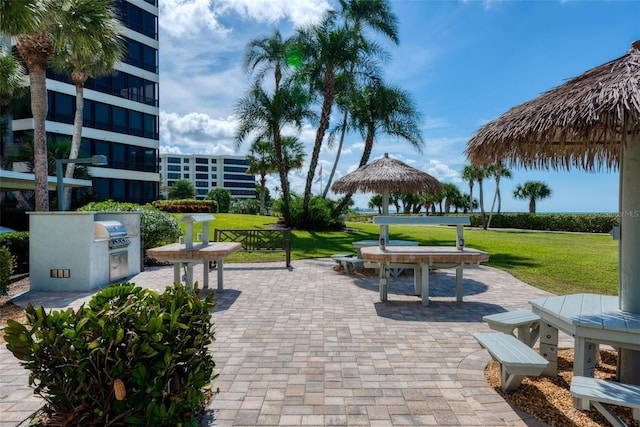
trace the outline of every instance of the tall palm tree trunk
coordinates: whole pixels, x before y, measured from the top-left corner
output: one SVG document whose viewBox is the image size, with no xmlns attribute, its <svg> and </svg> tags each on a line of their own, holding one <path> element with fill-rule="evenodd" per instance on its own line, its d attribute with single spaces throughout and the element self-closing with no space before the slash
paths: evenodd
<svg viewBox="0 0 640 427">
<path fill-rule="evenodd" d="M 35 208 L 37 212 L 44 212 L 49 211 L 48 172 L 46 133 L 45 123 L 48 109 L 45 68 L 29 69 L 29 74 L 31 94 L 31 105 L 34 122 L 34 163 L 35 185 Z"/>
<path fill-rule="evenodd" d="M 324 95 L 319 126 L 317 131 L 305 186 L 301 221 L 303 226 L 307 223 L 309 212 L 309 205 L 311 194 L 311 189 L 315 172 L 318 162 L 319 155 L 325 133 L 329 126 L 330 122 L 330 116 L 335 94 L 335 78 L 333 69 L 330 66 L 325 74 L 324 79 Z"/>
<path fill-rule="evenodd" d="M 83 122 L 84 100 L 83 95 L 84 85 L 86 78 L 83 74 L 74 72 L 72 75 L 72 80 L 75 84 L 76 92 L 75 104 L 76 108 L 74 118 L 74 124 L 71 147 L 69 155 L 69 159 L 77 159 L 81 143 L 81 137 Z M 70 207 L 71 202 L 72 188 L 66 188 L 64 192 L 64 207 Z M 76 164 L 70 163 L 66 165 L 65 178 L 73 178 Z"/>
<path fill-rule="evenodd" d="M 500 176 L 498 173 L 495 177 L 496 183 L 496 189 L 492 203 L 490 212 L 489 217 L 487 223 L 487 228 L 490 228 L 490 226 L 494 211 L 494 208 L 496 204 L 496 202 L 499 196 L 499 190 Z M 498 212 L 499 214 L 499 210 L 498 208 Z"/>
<path fill-rule="evenodd" d="M 265 205 L 265 197 L 266 193 L 265 189 L 266 183 L 266 174 L 261 172 L 260 177 L 260 209 L 260 215 L 264 216 L 266 214 Z"/>
<path fill-rule="evenodd" d="M 339 143 L 337 149 L 336 157 L 326 184 L 322 197 L 326 198 L 328 191 L 330 187 L 341 155 L 341 151 L 343 146 L 344 139 L 346 132 L 346 122 L 348 118 L 348 112 L 346 108 L 343 117 L 343 124 L 340 137 Z"/>
</svg>

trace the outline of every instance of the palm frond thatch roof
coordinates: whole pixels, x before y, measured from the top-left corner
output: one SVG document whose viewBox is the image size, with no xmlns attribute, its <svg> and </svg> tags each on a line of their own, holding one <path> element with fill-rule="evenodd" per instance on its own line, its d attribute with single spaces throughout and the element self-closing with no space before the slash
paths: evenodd
<svg viewBox="0 0 640 427">
<path fill-rule="evenodd" d="M 330 189 L 335 193 L 344 193 L 369 192 L 378 193 L 430 191 L 440 191 L 442 187 L 441 183 L 434 177 L 424 172 L 414 168 L 399 160 L 390 158 L 386 152 L 384 157 L 371 162 L 344 176 L 334 182 Z"/>
<path fill-rule="evenodd" d="M 627 133 L 640 133 L 640 41 L 634 41 L 630 50 L 624 56 L 596 67 L 578 76 L 530 101 L 514 107 L 501 116 L 482 127 L 469 141 L 465 152 L 473 164 L 490 164 L 502 160 L 526 167 L 538 168 L 567 169 L 574 167 L 590 170 L 605 168 L 609 170 L 617 168 L 620 162 L 621 144 Z"/>
</svg>

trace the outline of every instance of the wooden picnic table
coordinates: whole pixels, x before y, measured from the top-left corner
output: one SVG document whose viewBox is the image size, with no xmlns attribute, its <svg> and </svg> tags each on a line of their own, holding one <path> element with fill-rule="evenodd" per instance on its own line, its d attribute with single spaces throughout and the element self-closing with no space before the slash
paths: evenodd
<svg viewBox="0 0 640 427">
<path fill-rule="evenodd" d="M 361 247 L 361 254 L 364 261 L 376 262 L 380 264 L 380 283 L 379 288 L 381 301 L 387 301 L 387 288 L 386 269 L 392 267 L 407 266 L 414 269 L 414 288 L 417 296 L 421 296 L 423 306 L 429 305 L 429 271 L 430 267 L 439 268 L 456 268 L 456 301 L 463 302 L 463 269 L 477 267 L 479 263 L 489 260 L 489 254 L 485 252 L 471 248 L 457 249 L 453 247 L 433 246 L 387 246 L 383 249 L 379 246 Z"/>
<path fill-rule="evenodd" d="M 186 244 L 174 243 L 163 246 L 150 249 L 147 251 L 148 257 L 170 262 L 174 265 L 174 282 L 181 283 L 180 270 L 183 265 L 186 269 L 186 280 L 187 286 L 193 286 L 193 266 L 199 263 L 203 263 L 203 288 L 208 288 L 209 282 L 208 274 L 209 272 L 209 263 L 214 260 L 217 264 L 217 287 L 218 291 L 223 290 L 223 259 L 242 248 L 241 243 L 231 242 L 216 242 L 212 243 L 193 244 L 191 249 L 187 249 Z"/>
</svg>

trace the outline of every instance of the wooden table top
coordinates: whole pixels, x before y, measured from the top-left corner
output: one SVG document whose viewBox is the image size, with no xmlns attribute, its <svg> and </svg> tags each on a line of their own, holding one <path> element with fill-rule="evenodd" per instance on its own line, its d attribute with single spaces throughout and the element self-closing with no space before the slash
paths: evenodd
<svg viewBox="0 0 640 427">
<path fill-rule="evenodd" d="M 598 294 L 581 293 L 559 296 L 555 296 L 535 299 L 530 301 L 533 311 L 545 318 L 551 317 L 574 327 L 590 328 L 613 331 L 630 331 L 640 334 L 640 315 L 621 311 L 619 307 L 618 297 Z M 566 332 L 575 333 L 574 328 L 568 327 Z"/>
<path fill-rule="evenodd" d="M 480 250 L 469 248 L 464 248 L 464 250 L 459 250 L 454 247 L 436 246 L 386 246 L 384 250 L 377 246 L 371 246 L 361 248 L 362 258 L 367 261 L 378 262 L 401 263 L 413 264 L 422 263 L 444 263 L 477 264 L 489 260 L 489 254 Z"/>
<path fill-rule="evenodd" d="M 202 244 L 194 244 L 192 249 L 186 249 L 185 244 L 174 243 L 163 246 L 150 249 L 147 251 L 148 257 L 160 260 L 187 260 L 191 259 L 196 260 L 214 260 L 223 258 L 241 249 L 241 244 L 236 242 L 211 242 L 206 245 Z"/>
</svg>

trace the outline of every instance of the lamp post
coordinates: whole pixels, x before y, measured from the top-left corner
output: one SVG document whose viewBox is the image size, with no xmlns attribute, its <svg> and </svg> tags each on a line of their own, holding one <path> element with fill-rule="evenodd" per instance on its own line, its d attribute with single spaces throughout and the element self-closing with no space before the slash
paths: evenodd
<svg viewBox="0 0 640 427">
<path fill-rule="evenodd" d="M 90 158 L 66 159 L 56 159 L 57 194 L 58 198 L 58 211 L 65 211 L 64 202 L 63 168 L 63 164 L 73 163 L 76 164 L 91 164 L 95 166 L 102 166 L 108 164 L 106 155 L 95 155 Z"/>
</svg>

